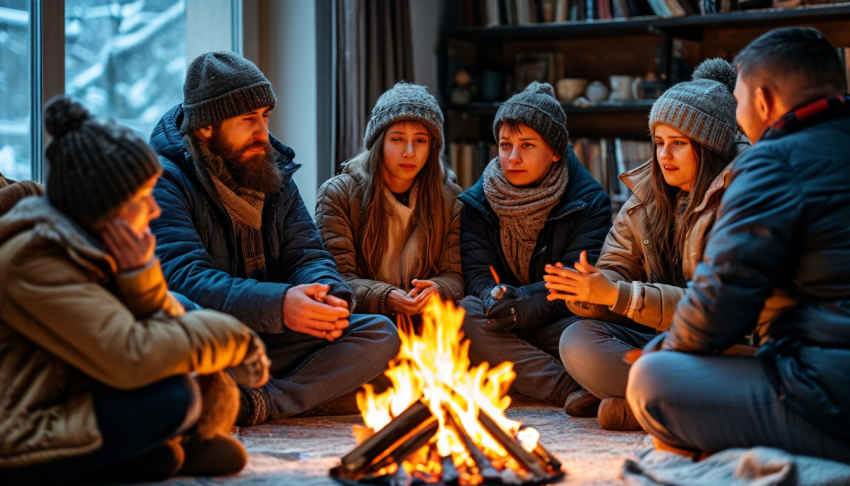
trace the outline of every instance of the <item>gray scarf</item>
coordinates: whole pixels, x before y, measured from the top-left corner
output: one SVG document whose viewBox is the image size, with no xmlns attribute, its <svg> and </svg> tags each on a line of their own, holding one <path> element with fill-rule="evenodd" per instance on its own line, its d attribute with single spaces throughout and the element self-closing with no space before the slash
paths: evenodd
<svg viewBox="0 0 850 486">
<path fill-rule="evenodd" d="M 522 285 L 529 285 L 529 264 L 540 232 L 550 211 L 561 198 L 566 188 L 569 176 L 565 160 L 554 163 L 542 182 L 537 187 L 518 187 L 509 183 L 502 171 L 498 157 L 490 161 L 483 174 L 483 185 L 486 198 L 500 220 L 500 238 L 503 251 L 511 269 Z"/>
<path fill-rule="evenodd" d="M 230 216 L 238 250 L 242 257 L 244 269 L 247 277 L 261 281 L 267 280 L 262 232 L 262 215 L 266 194 L 247 188 L 239 187 L 221 158 L 211 153 L 204 144 L 196 143 L 192 138 L 191 143 L 186 146 L 190 148 L 190 154 L 195 162 L 195 167 L 199 176 L 212 184 Z"/>
</svg>

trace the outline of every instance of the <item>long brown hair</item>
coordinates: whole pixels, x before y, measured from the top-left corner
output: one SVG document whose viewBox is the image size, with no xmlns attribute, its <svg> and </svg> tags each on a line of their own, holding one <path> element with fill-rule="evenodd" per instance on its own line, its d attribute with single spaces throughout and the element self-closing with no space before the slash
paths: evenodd
<svg viewBox="0 0 850 486">
<path fill-rule="evenodd" d="M 416 177 L 419 184 L 418 198 L 411 222 L 418 226 L 426 241 L 426 252 L 421 257 L 425 274 L 418 277 L 423 279 L 436 276 L 440 268 L 440 261 L 444 243 L 449 229 L 451 210 L 451 199 L 445 185 L 448 174 L 440 157 L 441 140 L 428 130 L 426 126 L 415 121 L 400 122 L 410 123 L 418 130 L 426 131 L 431 134 L 428 159 Z M 366 175 L 363 202 L 361 213 L 366 216 L 359 247 L 371 279 L 377 274 L 388 243 L 387 222 L 388 207 L 382 193 L 384 183 L 381 169 L 383 165 L 383 143 L 388 127 L 376 137 L 371 150 L 365 150 L 344 164 L 360 170 Z"/>
<path fill-rule="evenodd" d="M 661 264 L 659 277 L 663 283 L 684 287 L 686 283 L 682 268 L 682 261 L 686 239 L 698 216 L 695 210 L 701 203 L 712 182 L 722 171 L 731 160 L 709 150 L 697 142 L 690 140 L 697 165 L 697 175 L 692 189 L 688 194 L 666 183 L 657 158 L 657 149 L 653 147 L 652 182 L 653 188 L 649 203 L 654 223 L 650 225 L 649 232 L 656 244 L 658 257 Z"/>
</svg>

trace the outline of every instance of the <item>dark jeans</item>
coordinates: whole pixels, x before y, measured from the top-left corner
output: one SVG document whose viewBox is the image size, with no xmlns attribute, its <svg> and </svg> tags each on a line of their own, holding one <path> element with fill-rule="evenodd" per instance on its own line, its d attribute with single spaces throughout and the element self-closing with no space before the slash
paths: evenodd
<svg viewBox="0 0 850 486">
<path fill-rule="evenodd" d="M 197 421 L 201 411 L 200 391 L 195 381 L 186 374 L 166 379 L 144 388 L 132 390 L 117 390 L 98 384 L 93 392 L 94 409 L 98 428 L 102 437 L 102 445 L 96 451 L 83 455 L 8 471 L 0 473 L 0 484 L 72 483 L 82 481 L 109 467 L 137 457 L 185 431 Z"/>
<path fill-rule="evenodd" d="M 271 378 L 263 389 L 269 398 L 269 420 L 278 420 L 308 411 L 349 393 L 379 375 L 387 369 L 388 362 L 398 354 L 400 341 L 396 327 L 388 318 L 382 316 L 355 314 L 349 317 L 349 326 L 340 338 L 332 342 L 292 331 L 271 335 L 262 335 L 271 363 Z"/>
<path fill-rule="evenodd" d="M 507 360 L 513 362 L 516 377 L 510 388 L 511 393 L 556 406 L 563 407 L 568 395 L 578 387 L 575 381 L 571 378 L 558 358 L 558 345 L 561 334 L 576 318 L 571 317 L 542 325 L 534 329 L 512 332 L 504 329 L 491 327 L 487 318 L 483 316 L 484 311 L 482 301 L 475 296 L 468 296 L 459 303 L 466 312 L 463 327 L 463 332 L 470 342 L 469 355 L 474 366 L 487 361 L 492 368 Z"/>
<path fill-rule="evenodd" d="M 626 389 L 631 365 L 624 362 L 623 357 L 627 351 L 641 348 L 655 337 L 654 333 L 645 333 L 616 324 L 595 320 L 584 319 L 575 322 L 566 329 L 560 339 L 560 356 L 568 373 L 584 388 L 600 399 L 611 397 L 625 397 Z"/>
<path fill-rule="evenodd" d="M 660 351 L 640 358 L 632 367 L 627 390 L 627 398 L 641 425 L 649 434 L 667 444 L 682 449 L 712 453 L 730 448 L 764 446 L 782 449 L 792 453 L 820 457 L 846 463 L 850 462 L 850 445 L 830 436 L 811 423 L 777 396 L 759 359 L 753 357 L 722 355 L 693 355 L 669 351 Z"/>
</svg>

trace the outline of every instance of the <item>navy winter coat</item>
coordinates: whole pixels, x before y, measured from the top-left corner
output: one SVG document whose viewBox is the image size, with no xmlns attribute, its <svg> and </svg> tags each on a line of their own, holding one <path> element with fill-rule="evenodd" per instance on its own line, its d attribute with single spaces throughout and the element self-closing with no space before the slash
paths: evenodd
<svg viewBox="0 0 850 486">
<path fill-rule="evenodd" d="M 285 332 L 282 315 L 284 295 L 289 287 L 300 284 L 321 283 L 331 285 L 331 293 L 348 301 L 353 311 L 353 293 L 340 277 L 333 257 L 325 251 L 314 222 L 304 205 L 291 175 L 301 166 L 293 162 L 294 151 L 272 137 L 270 142 L 279 155 L 279 163 L 284 179 L 282 189 L 267 196 L 262 215 L 262 227 L 268 283 L 246 278 L 237 249 L 231 221 L 215 191 L 199 178 L 178 129 L 183 116 L 182 105 L 177 105 L 163 116 L 151 135 L 150 145 L 157 152 L 164 171 L 154 190 L 155 199 L 162 209 L 162 215 L 150 224 L 157 241 L 156 250 L 170 289 L 180 293 L 201 306 L 222 311 L 235 316 L 257 332 L 268 334 Z"/>
<path fill-rule="evenodd" d="M 768 342 L 757 351 L 779 396 L 826 432 L 850 442 L 850 109 L 845 109 L 845 115 L 824 121 L 811 121 L 799 130 L 786 130 L 764 137 L 734 162 L 732 180 L 721 201 L 715 226 L 707 242 L 703 262 L 697 266 L 693 281 L 679 305 L 670 332 L 663 342 L 662 348 L 695 353 L 710 353 L 725 349 L 753 330 L 766 299 L 776 290 L 787 293 L 795 304 L 770 325 Z M 799 111 L 801 115 L 808 113 L 812 105 Z"/>
<path fill-rule="evenodd" d="M 461 252 L 463 273 L 467 294 L 483 299 L 496 284 L 489 268 L 492 264 L 502 283 L 517 287 L 524 301 L 522 305 L 525 310 L 519 314 L 522 321 L 515 324 L 513 328 L 533 327 L 541 319 L 551 322 L 572 315 L 561 301 L 551 302 L 546 299 L 548 291 L 543 280 L 545 265 L 560 262 L 569 266 L 578 261 L 582 251 L 586 249 L 588 262 L 595 263 L 612 224 L 612 210 L 609 197 L 595 179 L 580 165 L 570 145 L 567 158 L 569 177 L 567 187 L 560 201 L 554 206 L 537 238 L 537 243 L 530 262 L 529 281 L 533 283 L 523 287 L 511 270 L 501 246 L 499 219 L 484 195 L 483 177 L 457 198 L 464 204 L 461 216 Z"/>
</svg>

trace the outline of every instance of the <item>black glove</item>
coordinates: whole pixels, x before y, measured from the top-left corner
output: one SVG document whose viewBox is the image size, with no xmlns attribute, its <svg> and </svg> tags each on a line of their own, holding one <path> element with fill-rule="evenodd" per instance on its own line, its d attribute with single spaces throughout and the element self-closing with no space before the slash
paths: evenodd
<svg viewBox="0 0 850 486">
<path fill-rule="evenodd" d="M 512 326 L 518 320 L 517 307 L 520 296 L 519 290 L 512 286 L 505 284 L 499 284 L 492 289 L 485 297 L 483 301 L 484 309 L 484 316 L 488 318 L 491 324 L 500 328 Z"/>
</svg>

